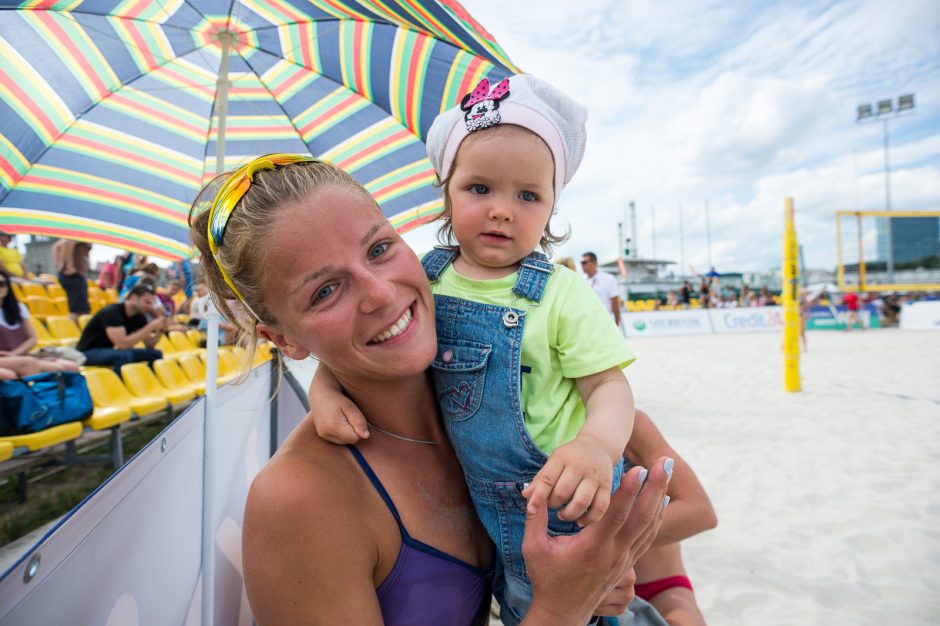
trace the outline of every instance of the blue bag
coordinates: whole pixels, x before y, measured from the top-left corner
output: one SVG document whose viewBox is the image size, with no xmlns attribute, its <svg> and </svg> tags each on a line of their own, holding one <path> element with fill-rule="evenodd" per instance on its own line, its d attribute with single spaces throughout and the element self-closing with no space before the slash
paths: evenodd
<svg viewBox="0 0 940 626">
<path fill-rule="evenodd" d="M 93 412 L 93 405 L 85 379 L 81 374 L 72 372 L 48 372 L 9 381 L 0 381 L 0 435 L 13 435 L 37 432 L 54 425 L 89 418 Z"/>
</svg>

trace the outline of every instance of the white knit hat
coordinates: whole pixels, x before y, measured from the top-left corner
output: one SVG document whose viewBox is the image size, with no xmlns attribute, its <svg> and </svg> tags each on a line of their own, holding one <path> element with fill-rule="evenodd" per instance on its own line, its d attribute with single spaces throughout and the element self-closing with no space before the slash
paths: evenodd
<svg viewBox="0 0 940 626">
<path fill-rule="evenodd" d="M 461 142 L 472 132 L 498 124 L 511 124 L 523 127 L 533 132 L 543 139 L 552 152 L 555 168 L 555 204 L 564 187 L 571 179 L 581 163 L 585 147 L 587 110 L 578 103 L 547 83 L 529 75 L 515 75 L 502 81 L 491 89 L 485 77 L 473 91 L 464 97 L 461 104 L 438 115 L 430 128 L 426 144 L 429 158 L 440 179 L 444 181 L 448 177 Z"/>
</svg>

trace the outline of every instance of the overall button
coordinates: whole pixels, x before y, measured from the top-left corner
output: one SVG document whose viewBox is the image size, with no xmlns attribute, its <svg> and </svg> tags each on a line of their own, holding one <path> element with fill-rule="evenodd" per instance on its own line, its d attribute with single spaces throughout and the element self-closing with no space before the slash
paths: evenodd
<svg viewBox="0 0 940 626">
<path fill-rule="evenodd" d="M 453 359 L 453 353 L 451 350 L 447 350 L 442 354 L 441 358 L 444 363 L 450 363 Z"/>
</svg>

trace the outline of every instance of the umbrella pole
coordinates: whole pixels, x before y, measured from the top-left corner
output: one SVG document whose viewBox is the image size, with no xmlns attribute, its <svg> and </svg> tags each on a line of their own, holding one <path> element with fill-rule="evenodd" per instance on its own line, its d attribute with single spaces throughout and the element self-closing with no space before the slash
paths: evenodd
<svg viewBox="0 0 940 626">
<path fill-rule="evenodd" d="M 212 307 L 207 318 L 207 347 L 204 434 L 202 564 L 203 573 L 201 625 L 214 626 L 215 556 L 214 527 L 215 523 L 214 498 L 214 467 L 215 424 L 217 416 L 217 392 L 219 313 Z M 216 113 L 218 120 L 216 155 L 216 175 L 223 174 L 225 167 L 225 134 L 229 85 L 228 74 L 232 37 L 229 32 L 219 33 L 218 40 L 222 47 L 220 68 L 217 86 Z"/>
</svg>

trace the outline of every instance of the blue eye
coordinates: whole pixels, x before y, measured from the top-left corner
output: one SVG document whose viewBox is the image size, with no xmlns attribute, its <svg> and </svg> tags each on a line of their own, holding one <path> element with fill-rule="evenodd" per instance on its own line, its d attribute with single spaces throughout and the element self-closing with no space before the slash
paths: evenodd
<svg viewBox="0 0 940 626">
<path fill-rule="evenodd" d="M 539 200 L 539 196 L 533 192 L 527 191 L 523 191 L 520 195 L 523 200 L 527 202 L 536 202 Z"/>
<path fill-rule="evenodd" d="M 330 296 L 336 289 L 336 285 L 327 285 L 318 290 L 314 296 L 314 302 L 320 301 Z"/>
<path fill-rule="evenodd" d="M 370 260 L 376 258 L 380 256 L 386 252 L 390 246 L 390 243 L 385 242 L 374 245 L 370 250 L 368 255 Z"/>
<path fill-rule="evenodd" d="M 480 195 L 484 195 L 488 193 L 489 190 L 487 186 L 482 184 L 476 184 L 471 187 L 472 193 Z"/>
</svg>

